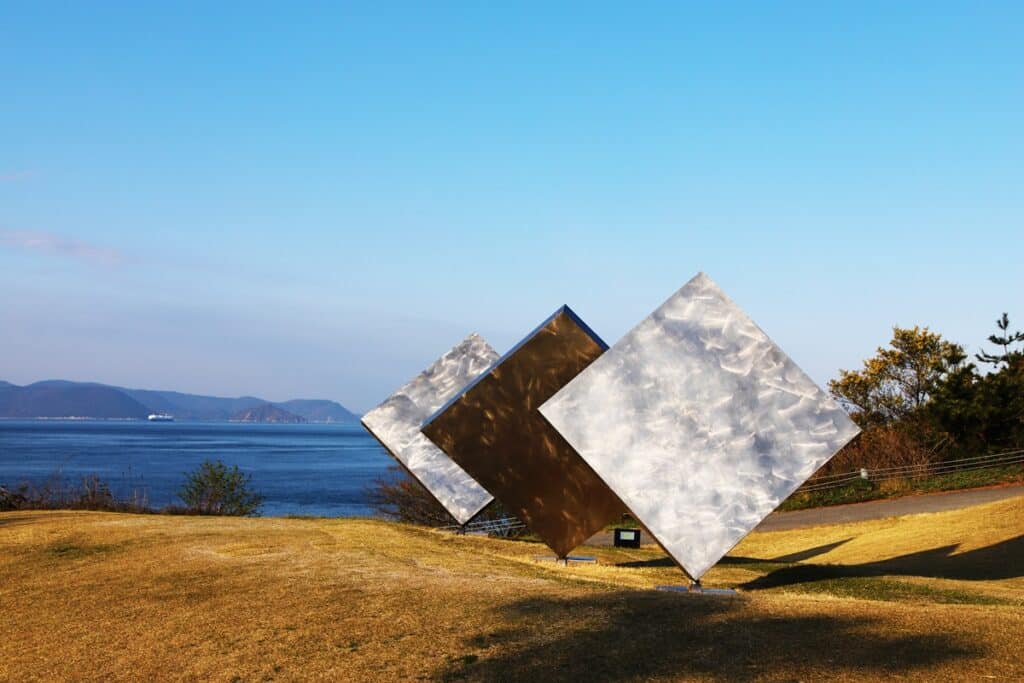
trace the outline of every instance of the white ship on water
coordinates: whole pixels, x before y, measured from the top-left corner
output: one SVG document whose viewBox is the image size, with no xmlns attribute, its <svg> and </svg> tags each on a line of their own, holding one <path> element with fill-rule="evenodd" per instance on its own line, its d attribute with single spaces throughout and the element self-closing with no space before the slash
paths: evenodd
<svg viewBox="0 0 1024 683">
<path fill-rule="evenodd" d="M 149 415 L 147 419 L 151 422 L 173 422 L 175 418 L 171 415 L 163 413 L 155 413 Z"/>
</svg>

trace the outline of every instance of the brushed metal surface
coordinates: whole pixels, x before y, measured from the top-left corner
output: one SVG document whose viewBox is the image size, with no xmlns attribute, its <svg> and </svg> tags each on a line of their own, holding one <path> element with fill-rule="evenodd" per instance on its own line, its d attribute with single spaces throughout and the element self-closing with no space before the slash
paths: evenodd
<svg viewBox="0 0 1024 683">
<path fill-rule="evenodd" d="M 701 577 L 777 506 L 860 431 L 842 409 L 797 366 L 712 280 L 701 272 L 539 408 L 541 413 L 609 486 L 666 551 L 694 580 Z"/>
<path fill-rule="evenodd" d="M 619 500 L 536 410 L 540 405 L 604 352 L 606 346 L 568 307 L 563 307 L 423 425 L 422 432 L 494 495 L 498 501 L 544 541 L 560 558 L 615 518 L 624 508 Z"/>
<path fill-rule="evenodd" d="M 498 355 L 478 334 L 471 334 L 362 418 L 362 424 L 409 473 L 419 481 L 460 524 L 465 524 L 494 499 L 490 494 L 419 431 L 423 421 L 487 369 L 498 359 Z"/>
</svg>

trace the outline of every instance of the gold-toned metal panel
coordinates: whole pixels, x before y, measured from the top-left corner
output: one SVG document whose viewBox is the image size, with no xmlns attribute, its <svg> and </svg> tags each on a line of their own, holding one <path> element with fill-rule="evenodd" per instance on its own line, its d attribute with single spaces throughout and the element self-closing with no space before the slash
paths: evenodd
<svg viewBox="0 0 1024 683">
<path fill-rule="evenodd" d="M 622 503 L 539 412 L 537 408 L 604 352 L 607 347 L 567 308 L 563 308 L 426 423 L 421 431 L 493 495 L 508 511 L 516 515 L 561 558 L 624 511 Z"/>
</svg>

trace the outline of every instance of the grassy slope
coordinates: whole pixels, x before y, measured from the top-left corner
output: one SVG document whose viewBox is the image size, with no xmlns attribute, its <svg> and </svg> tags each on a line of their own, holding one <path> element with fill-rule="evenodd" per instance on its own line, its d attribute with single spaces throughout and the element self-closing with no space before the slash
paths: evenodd
<svg viewBox="0 0 1024 683">
<path fill-rule="evenodd" d="M 846 525 L 752 535 L 705 578 L 708 585 L 746 586 L 739 598 L 694 597 L 643 590 L 682 577 L 658 549 L 594 549 L 603 565 L 562 567 L 531 561 L 543 549 L 535 544 L 453 536 L 375 521 L 343 520 L 190 518 L 79 512 L 0 513 L 0 680 L 69 678 L 259 680 L 321 677 L 338 680 L 454 679 L 545 680 L 580 676 L 592 681 L 635 679 L 872 679 L 888 675 L 928 680 L 989 676 L 1024 678 L 1024 497 L 971 509 Z"/>
</svg>

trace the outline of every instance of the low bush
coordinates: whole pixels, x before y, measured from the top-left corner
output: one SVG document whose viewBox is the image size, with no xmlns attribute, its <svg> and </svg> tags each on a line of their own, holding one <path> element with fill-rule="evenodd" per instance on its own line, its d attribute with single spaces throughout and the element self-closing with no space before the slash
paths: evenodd
<svg viewBox="0 0 1024 683">
<path fill-rule="evenodd" d="M 942 459 L 944 454 L 941 448 L 929 447 L 923 444 L 934 443 L 939 439 L 925 437 L 920 430 L 912 431 L 901 426 L 893 425 L 868 427 L 815 474 L 815 476 L 826 476 L 856 471 L 862 468 L 873 470 L 912 466 L 926 466 Z"/>
<path fill-rule="evenodd" d="M 388 475 L 374 481 L 366 491 L 367 498 L 371 506 L 380 515 L 400 522 L 436 527 L 457 525 L 456 521 L 438 501 L 414 478 L 398 465 L 391 465 L 388 469 Z M 495 500 L 476 516 L 472 521 L 481 521 L 507 518 L 511 516 Z"/>
<path fill-rule="evenodd" d="M 257 514 L 264 498 L 251 488 L 251 477 L 242 473 L 237 466 L 228 467 L 222 462 L 205 461 L 193 472 L 186 474 L 186 482 L 179 494 L 185 505 L 169 505 L 160 509 L 152 509 L 144 492 L 136 487 L 127 498 L 118 498 L 106 481 L 95 475 L 84 476 L 75 483 L 67 483 L 57 471 L 42 483 L 22 482 L 12 487 L 0 484 L 0 511 L 65 509 L 115 512 L 249 516 Z"/>
<path fill-rule="evenodd" d="M 185 512 L 189 514 L 243 516 L 257 515 L 263 502 L 263 496 L 251 488 L 251 475 L 243 474 L 237 465 L 229 467 L 220 461 L 211 461 L 207 460 L 191 473 L 186 474 L 186 483 L 179 492 L 179 496 L 185 504 Z"/>
<path fill-rule="evenodd" d="M 77 483 L 69 484 L 55 474 L 47 482 L 38 485 L 26 482 L 21 483 L 12 488 L 0 484 L 0 511 L 51 509 L 62 509 L 125 512 L 152 512 L 144 495 L 137 491 L 128 499 L 117 499 L 106 482 L 95 475 L 84 476 Z"/>
</svg>

